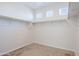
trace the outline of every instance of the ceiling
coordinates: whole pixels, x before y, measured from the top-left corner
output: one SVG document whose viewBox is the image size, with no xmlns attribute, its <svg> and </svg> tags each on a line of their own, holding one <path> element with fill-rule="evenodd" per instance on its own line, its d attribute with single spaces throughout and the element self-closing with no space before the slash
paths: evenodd
<svg viewBox="0 0 79 59">
<path fill-rule="evenodd" d="M 11 5 L 20 6 L 20 8 L 23 4 L 23 6 L 31 8 L 31 9 L 35 9 L 48 7 L 52 6 L 56 7 L 54 6 L 65 5 L 68 3 L 66 2 L 0 2 L 0 4 L 5 5 Z"/>
<path fill-rule="evenodd" d="M 68 3 L 66 2 L 27 2 L 24 4 L 32 9 L 35 9 L 48 7 L 52 6 L 61 5 L 62 4 L 63 5 Z"/>
<path fill-rule="evenodd" d="M 54 3 L 51 2 L 30 2 L 26 3 L 27 6 L 33 9 L 42 8 L 43 7 L 47 7 L 52 4 Z"/>
</svg>

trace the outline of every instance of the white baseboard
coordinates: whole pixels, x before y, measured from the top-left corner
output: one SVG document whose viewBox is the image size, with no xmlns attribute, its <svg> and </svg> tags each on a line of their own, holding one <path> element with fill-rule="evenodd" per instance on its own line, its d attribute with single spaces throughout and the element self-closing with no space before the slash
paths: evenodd
<svg viewBox="0 0 79 59">
<path fill-rule="evenodd" d="M 33 43 L 35 43 L 47 46 L 58 48 L 65 50 L 72 51 L 74 52 L 76 56 L 79 56 L 79 51 L 76 51 L 69 49 L 59 47 L 53 46 L 52 45 L 40 42 L 28 42 L 28 43 L 18 47 L 13 49 L 0 54 L 1 55 L 3 55 L 7 53 L 11 52 L 15 50 L 23 47 L 29 45 Z"/>
<path fill-rule="evenodd" d="M 35 41 L 37 42 L 33 42 L 36 43 L 48 46 L 58 48 L 65 50 L 71 51 L 75 52 L 77 50 L 70 49 L 59 47 L 52 45 L 45 43 L 39 42 Z"/>
<path fill-rule="evenodd" d="M 28 45 L 34 42 L 28 42 L 28 43 L 18 47 L 13 49 L 0 54 L 0 56 L 8 53 L 18 49 Z"/>
</svg>

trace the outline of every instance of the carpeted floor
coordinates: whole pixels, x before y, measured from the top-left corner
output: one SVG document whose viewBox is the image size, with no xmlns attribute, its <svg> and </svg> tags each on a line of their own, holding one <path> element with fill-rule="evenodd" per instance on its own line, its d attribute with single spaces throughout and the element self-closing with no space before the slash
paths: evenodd
<svg viewBox="0 0 79 59">
<path fill-rule="evenodd" d="M 74 56 L 75 55 L 74 52 L 61 49 L 57 48 L 55 48 L 43 45 L 35 43 L 31 44 L 22 48 L 17 50 L 4 55 L 5 57 L 5 55 L 8 56 Z"/>
</svg>

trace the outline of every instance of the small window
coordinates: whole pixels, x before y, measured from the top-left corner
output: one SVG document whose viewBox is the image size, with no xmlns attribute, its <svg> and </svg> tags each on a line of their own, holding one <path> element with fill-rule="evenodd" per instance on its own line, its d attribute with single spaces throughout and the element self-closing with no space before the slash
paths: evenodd
<svg viewBox="0 0 79 59">
<path fill-rule="evenodd" d="M 59 15 L 65 16 L 63 15 L 68 15 L 68 8 L 66 7 L 64 8 L 60 8 L 59 11 Z"/>
<path fill-rule="evenodd" d="M 37 13 L 36 16 L 36 18 L 43 18 L 43 13 Z"/>
<path fill-rule="evenodd" d="M 53 11 L 47 11 L 46 13 L 46 17 L 52 17 L 53 15 Z"/>
</svg>

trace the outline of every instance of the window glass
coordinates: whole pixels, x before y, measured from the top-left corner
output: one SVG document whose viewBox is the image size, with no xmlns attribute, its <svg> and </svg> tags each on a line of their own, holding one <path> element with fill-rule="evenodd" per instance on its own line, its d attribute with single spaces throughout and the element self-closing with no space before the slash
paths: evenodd
<svg viewBox="0 0 79 59">
<path fill-rule="evenodd" d="M 59 15 L 63 15 L 61 16 L 65 15 L 68 15 L 68 8 L 66 7 L 64 8 L 60 8 L 59 11 Z"/>
<path fill-rule="evenodd" d="M 47 11 L 46 13 L 46 17 L 52 17 L 53 15 L 53 11 Z"/>
</svg>

